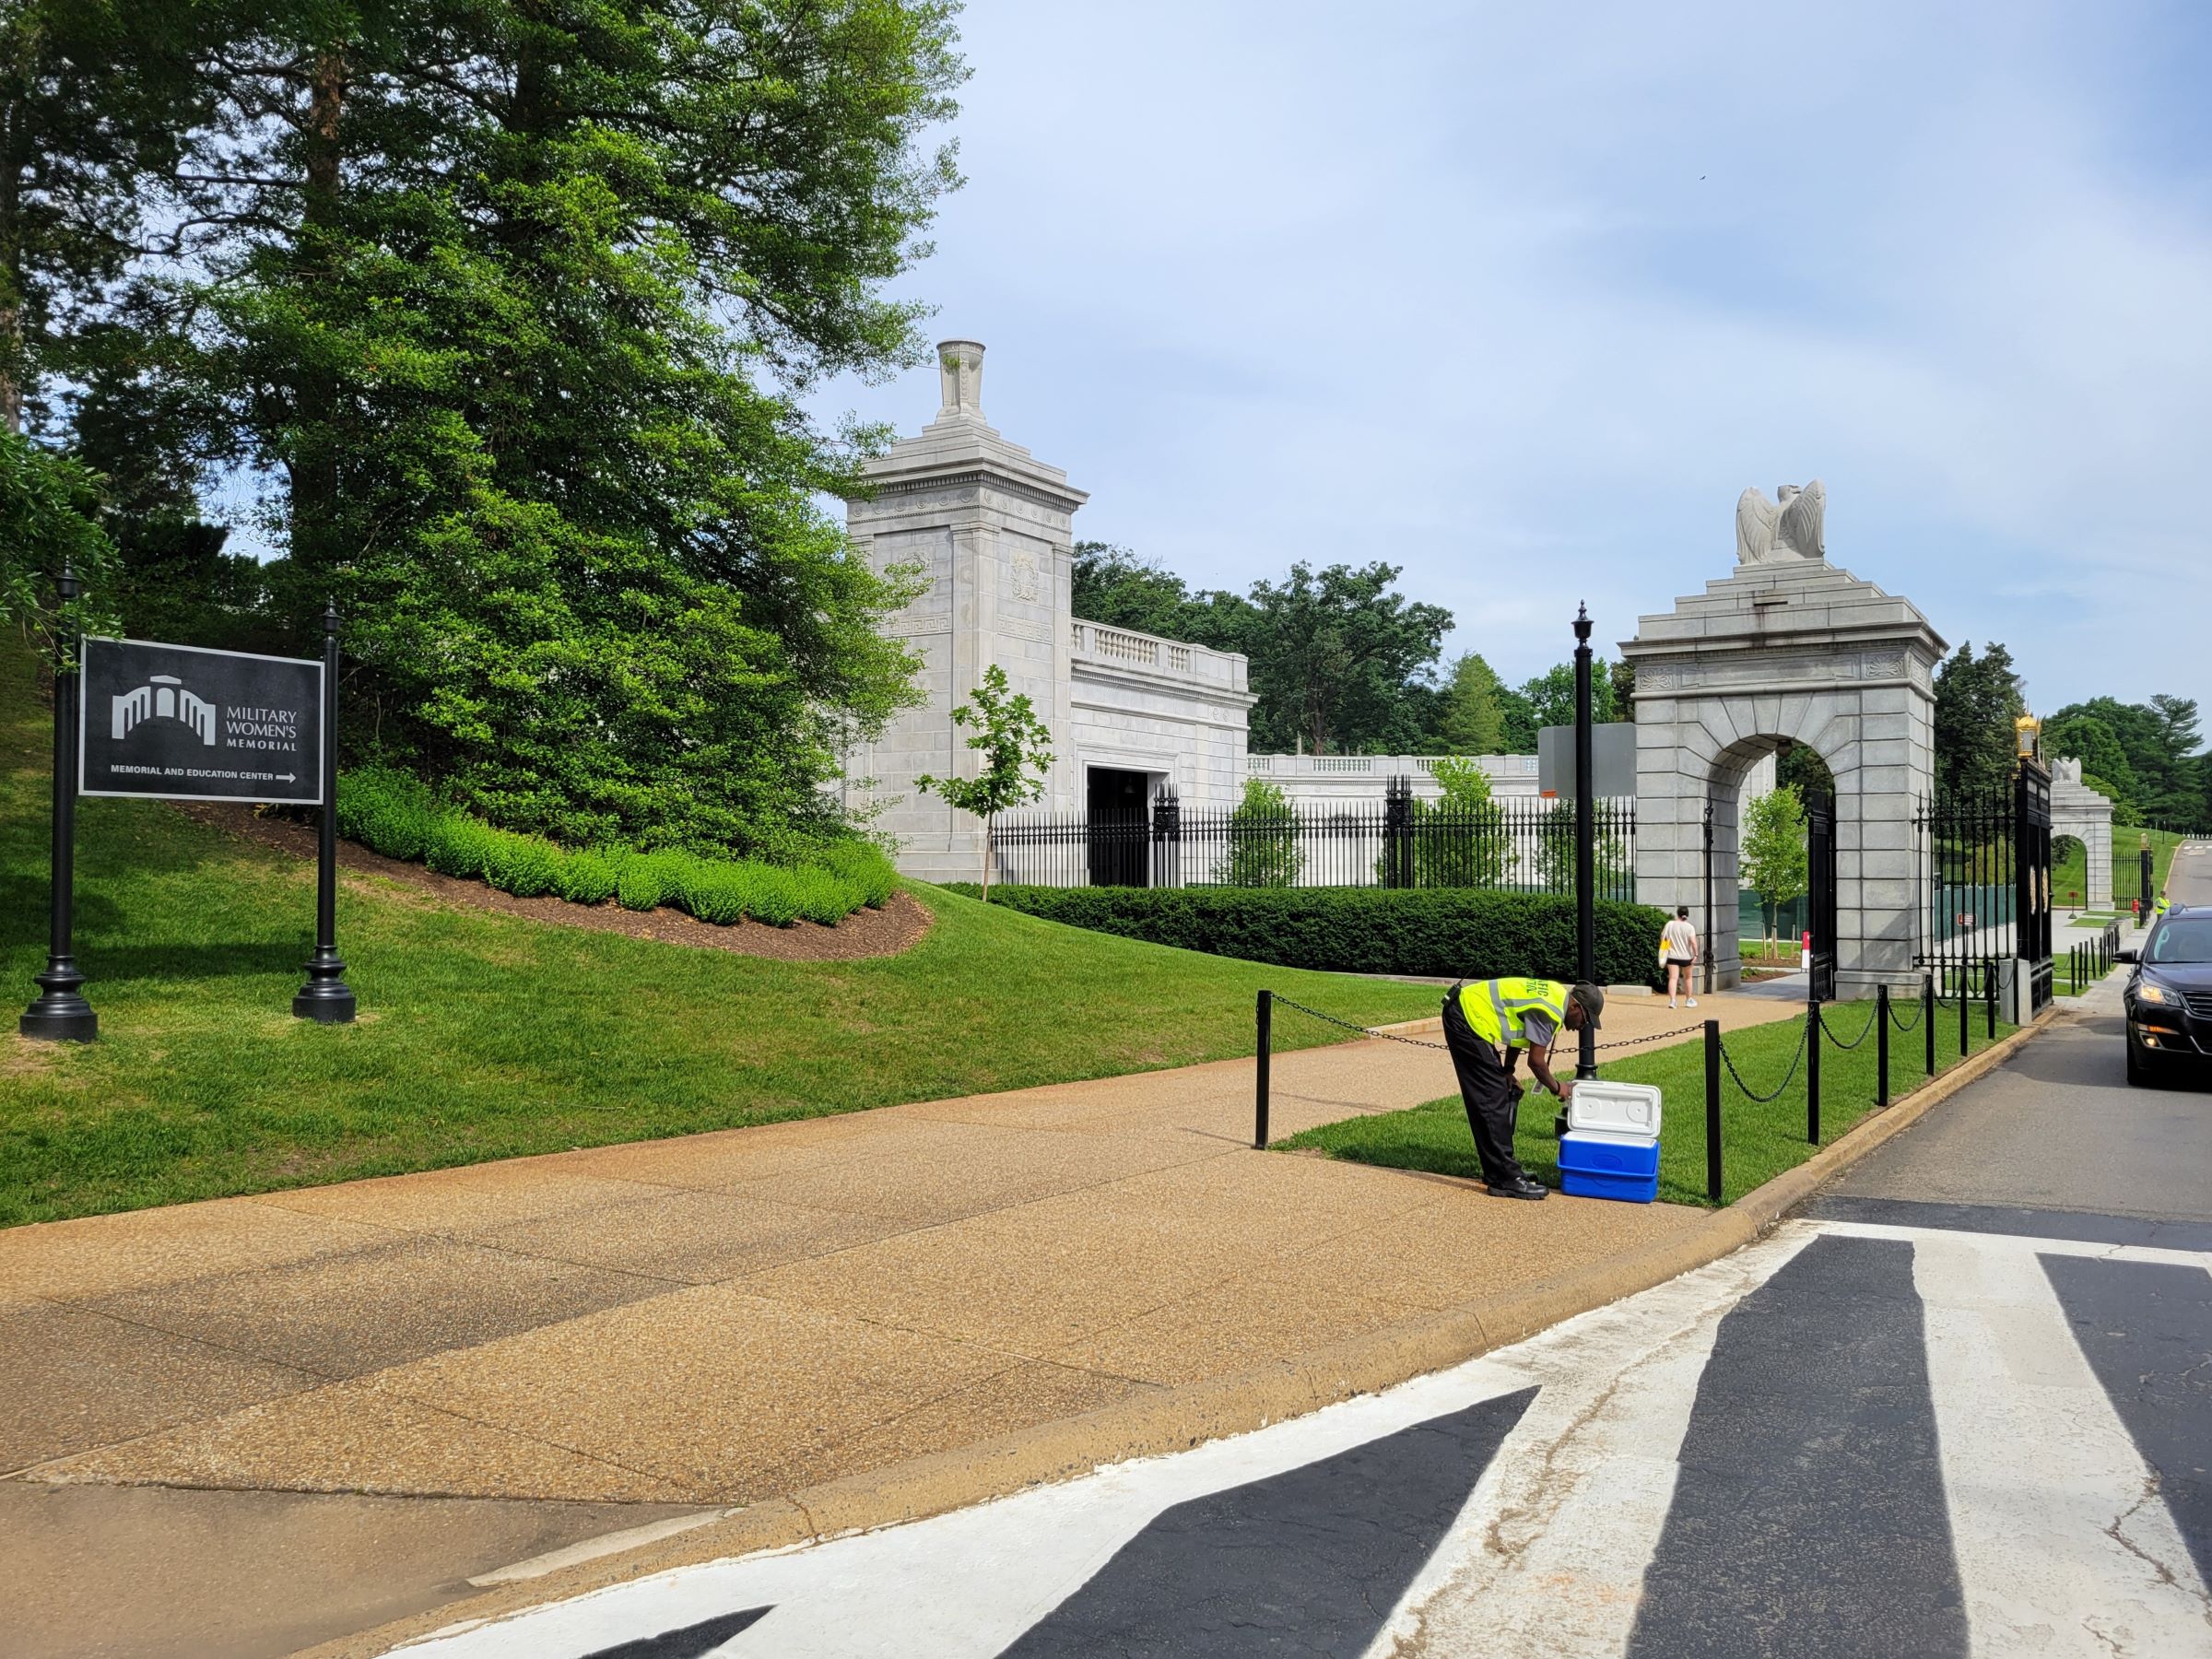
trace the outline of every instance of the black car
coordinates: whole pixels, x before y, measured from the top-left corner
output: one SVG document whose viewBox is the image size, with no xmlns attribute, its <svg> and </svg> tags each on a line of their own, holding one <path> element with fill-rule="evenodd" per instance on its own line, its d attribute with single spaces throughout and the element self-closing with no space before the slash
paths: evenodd
<svg viewBox="0 0 2212 1659">
<path fill-rule="evenodd" d="M 2146 1082 L 2153 1070 L 2212 1061 L 2212 908 L 2172 909 L 2153 926 L 2139 951 L 2123 950 L 2118 959 L 2136 964 L 2124 990 L 2126 1022 L 2126 1075 L 2131 1085 Z"/>
</svg>

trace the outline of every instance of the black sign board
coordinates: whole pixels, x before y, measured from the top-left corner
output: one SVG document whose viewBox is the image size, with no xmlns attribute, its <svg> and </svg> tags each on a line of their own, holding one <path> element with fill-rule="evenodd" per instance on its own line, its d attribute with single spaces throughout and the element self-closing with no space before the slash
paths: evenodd
<svg viewBox="0 0 2212 1659">
<path fill-rule="evenodd" d="M 82 700 L 78 733 L 81 794 L 304 804 L 322 802 L 324 663 L 150 642 L 87 637 L 81 644 Z"/>
</svg>

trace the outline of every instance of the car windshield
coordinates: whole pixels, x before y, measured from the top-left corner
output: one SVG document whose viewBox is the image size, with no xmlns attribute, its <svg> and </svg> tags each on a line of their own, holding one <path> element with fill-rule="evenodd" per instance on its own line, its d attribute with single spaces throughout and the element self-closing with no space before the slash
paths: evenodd
<svg viewBox="0 0 2212 1659">
<path fill-rule="evenodd" d="M 2147 959 L 2154 963 L 2212 963 L 2212 915 L 2205 918 L 2170 919 L 2159 926 L 2149 942 Z"/>
</svg>

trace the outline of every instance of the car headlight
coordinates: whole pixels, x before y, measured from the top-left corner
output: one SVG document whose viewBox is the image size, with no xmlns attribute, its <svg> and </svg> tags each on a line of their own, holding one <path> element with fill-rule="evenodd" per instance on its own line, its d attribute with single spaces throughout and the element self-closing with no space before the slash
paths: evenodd
<svg viewBox="0 0 2212 1659">
<path fill-rule="evenodd" d="M 2156 983 L 2145 982 L 2138 986 L 2136 994 L 2139 1001 L 2169 1006 L 2178 1000 L 2163 987 Z"/>
</svg>

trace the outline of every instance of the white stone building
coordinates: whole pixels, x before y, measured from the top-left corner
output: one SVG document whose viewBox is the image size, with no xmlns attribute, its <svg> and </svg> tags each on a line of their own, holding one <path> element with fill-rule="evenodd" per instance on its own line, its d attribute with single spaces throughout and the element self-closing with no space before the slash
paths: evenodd
<svg viewBox="0 0 2212 1659">
<path fill-rule="evenodd" d="M 1041 807 L 1061 812 L 1147 806 L 1169 787 L 1189 806 L 1231 806 L 1242 789 L 1251 698 L 1243 656 L 1076 620 L 1071 612 L 1072 517 L 1088 495 L 985 422 L 979 399 L 983 347 L 958 339 L 939 345 L 941 406 L 932 423 L 867 467 L 873 493 L 848 502 L 848 533 L 876 568 L 917 567 L 924 588 L 888 626 L 920 658 L 924 703 L 901 714 L 878 740 L 846 757 L 845 804 L 900 841 L 900 869 L 925 880 L 973 879 L 980 868 L 981 826 L 915 786 L 920 775 L 973 775 L 976 760 L 952 714 L 996 663 L 1015 691 L 1027 694 L 1053 737 L 1054 760 Z"/>
</svg>

